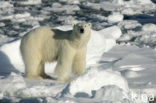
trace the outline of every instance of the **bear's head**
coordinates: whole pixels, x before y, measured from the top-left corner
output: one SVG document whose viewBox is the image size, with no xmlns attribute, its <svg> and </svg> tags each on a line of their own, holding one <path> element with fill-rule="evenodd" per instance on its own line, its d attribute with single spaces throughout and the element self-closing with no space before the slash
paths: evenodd
<svg viewBox="0 0 156 103">
<path fill-rule="evenodd" d="M 91 23 L 76 23 L 78 24 L 74 24 L 73 29 L 73 31 L 75 35 L 76 36 L 80 38 L 83 37 L 90 35 L 91 29 Z"/>
</svg>

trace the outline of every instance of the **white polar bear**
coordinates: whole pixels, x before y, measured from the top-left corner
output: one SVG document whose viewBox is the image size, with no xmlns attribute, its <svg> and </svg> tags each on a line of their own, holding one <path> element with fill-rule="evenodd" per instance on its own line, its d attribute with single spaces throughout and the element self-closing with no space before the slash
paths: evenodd
<svg viewBox="0 0 156 103">
<path fill-rule="evenodd" d="M 67 31 L 63 31 L 56 29 L 48 27 L 40 27 L 35 29 L 23 37 L 21 43 L 20 48 L 22 56 L 25 66 L 25 77 L 31 79 L 40 79 L 49 78 L 51 77 L 46 74 L 45 75 L 44 66 L 45 62 L 50 62 L 57 61 L 57 64 L 55 68 L 54 74 L 58 77 L 58 81 L 60 81 L 65 82 L 70 80 L 69 77 L 69 73 L 72 71 L 73 74 L 78 76 L 82 74 L 84 72 L 85 68 L 86 49 L 88 41 L 89 41 L 91 32 L 91 23 L 85 23 L 87 24 L 80 23 L 73 25 L 73 30 Z"/>
</svg>

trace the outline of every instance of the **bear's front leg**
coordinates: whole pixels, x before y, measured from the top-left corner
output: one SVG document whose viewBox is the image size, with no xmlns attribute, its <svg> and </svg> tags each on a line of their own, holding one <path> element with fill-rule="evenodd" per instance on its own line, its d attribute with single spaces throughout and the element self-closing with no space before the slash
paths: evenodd
<svg viewBox="0 0 156 103">
<path fill-rule="evenodd" d="M 61 50 L 59 54 L 56 67 L 54 72 L 57 77 L 58 77 L 57 80 L 61 82 L 67 82 L 71 80 L 69 77 L 69 73 L 71 72 L 71 68 L 73 59 L 75 52 L 73 49 L 68 48 L 64 48 L 64 50 Z"/>
<path fill-rule="evenodd" d="M 84 73 L 85 69 L 86 61 L 85 62 L 86 56 L 86 49 L 84 48 L 80 49 L 82 50 L 77 51 L 74 57 L 72 67 L 72 73 L 77 76 L 79 76 Z"/>
</svg>

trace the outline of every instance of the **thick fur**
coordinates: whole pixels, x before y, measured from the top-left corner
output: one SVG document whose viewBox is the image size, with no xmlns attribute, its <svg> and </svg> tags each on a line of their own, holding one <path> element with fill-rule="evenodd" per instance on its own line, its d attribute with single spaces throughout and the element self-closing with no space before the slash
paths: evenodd
<svg viewBox="0 0 156 103">
<path fill-rule="evenodd" d="M 49 78 L 51 77 L 45 74 L 44 67 L 45 62 L 50 62 L 57 61 L 57 64 L 54 72 L 57 76 L 58 77 L 58 81 L 60 81 L 64 82 L 69 81 L 69 74 L 72 70 L 72 73 L 79 76 L 80 75 L 85 71 L 85 67 L 86 49 L 87 44 L 90 37 L 91 28 L 91 24 L 90 23 L 86 24 L 82 24 L 78 23 L 73 26 L 73 30 L 69 31 L 62 31 L 57 29 L 53 29 L 49 27 L 40 27 L 34 30 L 27 34 L 22 38 L 21 45 L 20 47 L 23 60 L 25 64 L 25 77 L 31 79 L 40 79 Z M 84 29 L 84 33 L 81 33 L 80 29 Z"/>
</svg>

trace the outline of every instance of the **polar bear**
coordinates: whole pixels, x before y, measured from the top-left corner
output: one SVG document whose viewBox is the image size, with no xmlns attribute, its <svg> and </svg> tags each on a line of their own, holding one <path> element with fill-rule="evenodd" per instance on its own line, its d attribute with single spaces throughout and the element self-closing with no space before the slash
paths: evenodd
<svg viewBox="0 0 156 103">
<path fill-rule="evenodd" d="M 25 77 L 29 79 L 45 79 L 50 78 L 48 79 L 52 78 L 46 74 L 44 70 L 44 66 L 45 62 L 50 62 L 57 61 L 57 65 L 56 65 L 54 73 L 57 77 L 57 80 L 62 82 L 66 82 L 70 80 L 70 79 L 69 75 L 71 71 L 73 74 L 78 76 L 82 74 L 85 70 L 85 66 L 86 50 L 87 44 L 90 38 L 91 30 L 91 23 L 78 23 L 74 25 L 73 26 L 73 30 L 65 31 L 61 31 L 61 30 L 49 27 L 40 27 L 35 29 L 27 34 L 22 38 L 20 47 L 21 53 L 25 66 Z"/>
</svg>

